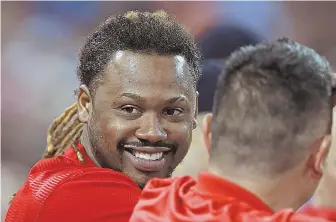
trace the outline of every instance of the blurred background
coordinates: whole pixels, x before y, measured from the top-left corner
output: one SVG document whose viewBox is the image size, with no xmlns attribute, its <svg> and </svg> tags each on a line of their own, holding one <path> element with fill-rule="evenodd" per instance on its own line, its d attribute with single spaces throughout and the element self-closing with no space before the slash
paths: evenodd
<svg viewBox="0 0 336 222">
<path fill-rule="evenodd" d="M 1 118 L 2 122 L 1 161 L 1 212 L 3 221 L 7 209 L 9 198 L 24 182 L 27 174 L 36 161 L 40 159 L 44 151 L 46 143 L 46 134 L 49 124 L 67 107 L 73 103 L 75 98 L 74 91 L 78 85 L 75 73 L 76 67 L 78 50 L 94 27 L 109 16 L 129 10 L 152 10 L 163 9 L 176 15 L 177 19 L 188 27 L 194 35 L 205 57 L 203 75 L 198 87 L 200 94 L 200 121 L 205 112 L 211 111 L 213 91 L 219 73 L 224 69 L 223 60 L 234 50 L 243 45 L 252 44 L 265 40 L 286 36 L 311 47 L 321 54 L 327 57 L 334 67 L 336 66 L 336 30 L 333 23 L 336 19 L 336 2 L 177 2 L 135 2 L 1 2 L 1 45 L 2 103 Z M 189 174 L 194 176 L 201 169 L 206 167 L 207 159 L 207 152 L 203 147 L 199 129 L 196 129 L 192 146 L 188 155 L 182 164 L 176 169 L 175 175 Z"/>
</svg>

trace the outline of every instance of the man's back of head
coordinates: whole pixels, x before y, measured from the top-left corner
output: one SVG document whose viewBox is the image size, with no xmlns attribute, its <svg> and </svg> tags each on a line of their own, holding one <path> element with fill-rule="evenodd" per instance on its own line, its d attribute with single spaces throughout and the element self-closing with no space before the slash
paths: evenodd
<svg viewBox="0 0 336 222">
<path fill-rule="evenodd" d="M 335 186 L 335 177 L 325 169 L 336 169 L 328 167 L 333 162 L 329 155 L 325 163 L 330 136 L 332 97 L 332 74 L 328 62 L 312 50 L 295 42 L 283 39 L 274 42 L 245 47 L 232 54 L 227 63 L 227 68 L 220 78 L 216 92 L 213 117 L 209 114 L 204 117 L 202 129 L 206 146 L 211 149 L 208 172 L 201 172 L 196 181 L 188 176 L 162 180 L 154 179 L 147 184 L 134 210 L 130 221 L 134 222 L 167 220 L 176 222 L 185 221 L 284 221 L 335 221 L 336 214 L 333 195 L 329 196 Z M 304 208 L 301 212 L 295 212 L 315 191 L 318 183 L 317 194 L 314 198 L 313 206 Z M 332 147 L 330 154 L 334 153 Z"/>
<path fill-rule="evenodd" d="M 276 181 L 275 184 L 282 185 L 281 179 L 296 179 L 291 186 L 300 189 L 299 200 L 288 200 L 294 207 L 312 194 L 317 185 L 320 174 L 315 171 L 315 165 L 319 160 L 319 148 L 322 138 L 327 134 L 329 125 L 331 121 L 331 91 L 332 85 L 331 70 L 328 62 L 314 51 L 293 41 L 285 39 L 280 39 L 274 42 L 244 47 L 231 55 L 227 62 L 226 70 L 219 81 L 215 98 L 214 114 L 211 126 L 212 132 L 211 139 L 210 171 L 240 183 L 245 183 L 247 188 L 253 191 L 256 182 Z M 258 194 L 258 188 L 254 191 Z"/>
<path fill-rule="evenodd" d="M 199 92 L 198 101 L 198 116 L 197 114 L 198 127 L 193 130 L 193 137 L 190 149 L 186 157 L 173 173 L 173 176 L 190 175 L 197 177 L 200 171 L 207 169 L 208 163 L 208 158 L 209 154 L 207 149 L 205 149 L 203 144 L 201 127 L 203 119 L 206 113 L 212 113 L 213 101 L 219 76 L 223 71 L 225 67 L 224 60 L 233 52 L 243 46 L 254 45 L 261 41 L 260 37 L 249 30 L 243 28 L 232 24 L 223 24 L 221 25 L 216 25 L 206 32 L 198 44 L 204 59 L 202 62 L 202 74 L 197 85 L 197 91 Z"/>
</svg>

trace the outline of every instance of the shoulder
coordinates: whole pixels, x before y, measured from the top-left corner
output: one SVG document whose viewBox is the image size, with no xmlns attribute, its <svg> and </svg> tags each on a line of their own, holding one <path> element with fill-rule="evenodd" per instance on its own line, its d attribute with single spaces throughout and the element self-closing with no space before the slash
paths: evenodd
<svg viewBox="0 0 336 222">
<path fill-rule="evenodd" d="M 176 198 L 178 199 L 182 197 L 177 194 L 181 194 L 180 190 L 184 194 L 189 193 L 191 188 L 196 184 L 196 181 L 190 176 L 179 176 L 181 177 L 165 178 L 156 178 L 149 180 L 141 193 L 140 200 L 140 204 L 137 205 L 139 206 L 148 204 L 153 201 L 153 197 L 155 197 L 156 201 L 156 202 L 165 201 L 166 198 L 174 196 L 174 200 Z"/>
<path fill-rule="evenodd" d="M 121 173 L 109 169 L 93 168 L 88 169 L 83 169 L 68 177 L 68 179 L 54 189 L 45 202 L 43 207 L 46 208 L 50 205 L 57 204 L 59 202 L 68 201 L 73 204 L 86 205 L 96 207 L 102 203 L 106 203 L 113 202 L 115 206 L 118 202 L 119 204 L 123 203 L 127 205 L 132 205 L 136 203 L 141 191 L 139 187 L 127 176 Z"/>
<path fill-rule="evenodd" d="M 167 190 L 179 188 L 180 189 L 189 188 L 195 185 L 196 183 L 196 181 L 190 176 L 178 176 L 180 177 L 168 178 L 163 179 L 157 178 L 153 179 L 148 182 L 145 187 L 143 191 L 149 191 L 158 189 L 163 190 Z"/>
<path fill-rule="evenodd" d="M 140 195 L 140 199 L 136 206 L 134 210 L 130 221 L 133 222 L 158 221 L 165 221 L 168 217 L 170 221 L 175 221 L 171 216 L 173 212 L 179 212 L 181 205 L 184 205 L 184 199 L 190 197 L 192 187 L 197 183 L 192 177 L 188 176 L 183 176 L 181 177 L 170 178 L 164 179 L 153 179 L 148 182 Z"/>
<path fill-rule="evenodd" d="M 90 218 L 90 215 L 100 217 L 99 212 L 107 214 L 109 213 L 114 214 L 120 209 L 120 214 L 132 210 L 137 201 L 141 191 L 137 185 L 127 176 L 121 173 L 112 170 L 95 167 L 81 167 L 70 163 L 66 163 L 67 160 L 63 160 L 57 164 L 46 161 L 40 162 L 33 167 L 30 173 L 26 183 L 14 199 L 10 207 L 13 213 L 21 212 L 21 215 L 26 215 L 23 221 L 29 221 L 26 218 L 31 217 L 36 219 L 38 215 L 39 221 L 45 221 L 47 217 L 49 221 L 54 221 L 82 220 L 81 215 Z M 75 208 L 78 213 L 74 213 Z M 60 161 L 55 158 L 54 161 Z M 70 217 L 72 214 L 75 218 Z"/>
<path fill-rule="evenodd" d="M 323 218 L 326 218 L 332 221 L 336 221 L 336 209 L 334 208 L 318 208 L 314 207 L 311 203 L 308 203 L 302 208 L 298 211 L 303 215 L 304 214 L 306 215 Z"/>
<path fill-rule="evenodd" d="M 59 186 L 48 196 L 40 210 L 39 215 L 39 221 L 43 221 L 53 215 L 53 218 L 57 218 L 57 221 L 64 221 L 68 220 L 75 221 L 128 221 L 133 209 L 137 202 L 141 192 L 140 188 L 127 176 L 112 170 L 96 168 L 97 169 L 85 169 L 75 176 L 73 176 Z"/>
<path fill-rule="evenodd" d="M 77 183 L 81 184 L 79 191 L 80 190 L 85 187 L 87 190 L 91 185 L 94 187 L 98 184 L 103 184 L 107 183 L 109 186 L 106 187 L 113 187 L 116 185 L 123 185 L 123 187 L 134 187 L 139 189 L 137 185 L 126 175 L 122 173 L 109 169 L 93 166 L 89 166 L 83 165 L 70 159 L 61 157 L 56 157 L 58 158 L 44 159 L 39 161 L 31 170 L 28 177 L 27 181 L 25 185 L 33 190 L 39 191 L 44 190 L 43 194 L 46 193 L 56 192 L 63 187 L 73 183 Z"/>
<path fill-rule="evenodd" d="M 137 205 L 137 209 L 141 210 L 140 209 L 148 204 L 151 205 L 155 202 L 156 203 L 165 202 L 169 199 L 170 200 L 175 199 L 173 200 L 178 200 L 184 197 L 188 193 L 190 193 L 191 188 L 197 183 L 192 177 L 188 176 L 181 176 L 183 177 L 168 178 L 164 179 L 156 178 L 149 181 L 144 188 L 141 193 L 140 200 Z M 160 204 L 158 205 L 162 207 L 164 205 Z"/>
</svg>

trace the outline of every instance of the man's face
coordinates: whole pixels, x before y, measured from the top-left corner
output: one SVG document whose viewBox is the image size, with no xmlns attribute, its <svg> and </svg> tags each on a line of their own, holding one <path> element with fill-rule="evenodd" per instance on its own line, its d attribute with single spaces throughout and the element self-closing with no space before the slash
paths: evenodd
<svg viewBox="0 0 336 222">
<path fill-rule="evenodd" d="M 120 171 L 128 175 L 142 188 L 151 177 L 169 177 L 176 166 L 180 163 L 187 153 L 192 137 L 192 130 L 195 126 L 196 103 L 197 95 L 192 83 L 192 76 L 183 57 L 179 56 L 163 56 L 142 54 L 125 51 L 118 51 L 109 63 L 101 81 L 96 90 L 94 97 L 90 102 L 92 106 L 87 123 L 89 139 L 92 146 L 92 150 L 96 160 L 104 167 Z"/>
</svg>

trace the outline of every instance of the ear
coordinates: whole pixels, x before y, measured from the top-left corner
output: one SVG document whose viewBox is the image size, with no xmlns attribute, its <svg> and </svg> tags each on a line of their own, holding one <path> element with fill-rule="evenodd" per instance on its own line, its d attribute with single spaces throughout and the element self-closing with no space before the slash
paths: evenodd
<svg viewBox="0 0 336 222">
<path fill-rule="evenodd" d="M 322 174 L 323 173 L 323 169 L 326 161 L 327 155 L 329 151 L 329 148 L 331 144 L 331 135 L 327 135 L 325 136 L 324 136 L 320 145 L 319 151 L 316 156 L 316 159 L 315 168 L 318 172 Z"/>
<path fill-rule="evenodd" d="M 201 129 L 203 133 L 203 139 L 206 147 L 209 152 L 211 148 L 211 138 L 212 140 L 211 128 L 212 116 L 214 116 L 210 113 L 209 113 L 204 116 L 202 124 Z"/>
<path fill-rule="evenodd" d="M 193 129 L 194 129 L 196 128 L 198 124 L 197 120 L 198 110 L 198 102 L 199 94 L 197 90 L 196 92 L 196 105 L 193 121 Z"/>
<path fill-rule="evenodd" d="M 87 123 L 89 119 L 89 117 L 90 111 L 92 107 L 91 102 L 92 102 L 89 91 L 88 87 L 85 85 L 81 85 L 78 94 L 77 101 L 78 117 L 81 123 Z"/>
<path fill-rule="evenodd" d="M 312 170 L 309 170 L 311 176 L 318 179 L 322 177 L 324 163 L 327 155 L 329 146 L 331 142 L 331 136 L 329 135 L 325 135 L 314 142 L 310 150 L 311 152 L 307 163 L 308 165 L 307 167 Z"/>
</svg>

